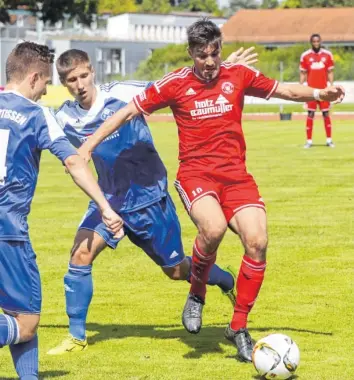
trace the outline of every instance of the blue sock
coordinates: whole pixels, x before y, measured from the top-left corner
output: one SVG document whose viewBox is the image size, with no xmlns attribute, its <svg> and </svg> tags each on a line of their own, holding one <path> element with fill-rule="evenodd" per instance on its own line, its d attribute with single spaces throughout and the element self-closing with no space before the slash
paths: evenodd
<svg viewBox="0 0 354 380">
<path fill-rule="evenodd" d="M 5 314 L 1 314 L 0 317 L 0 348 L 6 345 L 11 345 L 9 344 L 17 343 L 19 339 L 19 331 L 17 322 L 15 318 L 9 315 Z"/>
<path fill-rule="evenodd" d="M 234 288 L 235 281 L 232 275 L 228 272 L 221 269 L 218 265 L 214 264 L 211 269 L 209 274 L 209 278 L 207 284 L 212 286 L 216 285 L 220 287 L 225 292 L 230 290 Z M 186 257 L 190 263 L 190 271 L 188 276 L 187 281 L 190 282 L 191 270 L 192 258 L 188 256 Z"/>
<path fill-rule="evenodd" d="M 38 338 L 37 333 L 30 341 L 22 343 L 16 344 L 11 344 L 10 349 L 14 364 L 18 375 L 21 380 L 38 380 Z"/>
<path fill-rule="evenodd" d="M 75 265 L 70 263 L 68 273 L 64 276 L 64 281 L 66 301 L 66 311 L 69 318 L 69 330 L 71 335 L 77 339 L 84 340 L 86 335 L 86 318 L 93 293 L 92 270 L 92 265 L 82 266 Z"/>
</svg>

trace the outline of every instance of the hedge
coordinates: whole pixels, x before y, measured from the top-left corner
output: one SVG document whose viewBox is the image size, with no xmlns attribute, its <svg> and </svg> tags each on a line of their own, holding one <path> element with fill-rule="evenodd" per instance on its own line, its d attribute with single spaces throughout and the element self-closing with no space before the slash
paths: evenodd
<svg viewBox="0 0 354 380">
<path fill-rule="evenodd" d="M 299 60 L 302 53 L 309 48 L 309 45 L 296 45 L 289 47 L 276 48 L 271 50 L 259 45 L 245 44 L 225 44 L 223 48 L 223 58 L 225 59 L 231 52 L 236 50 L 242 46 L 246 47 L 255 46 L 259 56 L 259 61 L 255 66 L 268 76 L 280 79 L 280 62 L 283 62 L 283 81 L 298 81 L 299 77 Z M 163 48 L 154 50 L 151 56 L 146 60 L 141 62 L 136 72 L 133 76 L 135 79 L 148 80 L 155 80 L 162 77 L 163 75 L 180 67 L 191 65 L 192 62 L 187 53 L 185 44 L 174 45 L 172 44 Z M 337 47 L 331 49 L 334 56 L 336 66 L 335 71 L 335 80 L 354 80 L 354 50 Z"/>
</svg>

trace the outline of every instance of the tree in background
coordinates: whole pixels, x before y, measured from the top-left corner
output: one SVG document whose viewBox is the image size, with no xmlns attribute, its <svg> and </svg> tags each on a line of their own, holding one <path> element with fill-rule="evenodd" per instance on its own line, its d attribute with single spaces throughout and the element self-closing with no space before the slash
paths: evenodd
<svg viewBox="0 0 354 380">
<path fill-rule="evenodd" d="M 300 0 L 285 0 L 281 5 L 282 8 L 302 8 L 302 1 Z"/>
<path fill-rule="evenodd" d="M 278 0 L 263 0 L 261 7 L 263 9 L 273 9 L 278 7 L 279 5 L 279 4 Z"/>
<path fill-rule="evenodd" d="M 192 12 L 196 12 L 217 13 L 219 10 L 218 5 L 216 0 L 184 0 L 180 2 L 179 7 L 178 5 L 179 10 L 186 10 Z"/>
<path fill-rule="evenodd" d="M 350 7 L 354 6 L 354 1 L 352 0 L 302 0 L 302 7 L 304 8 L 319 7 Z"/>
<path fill-rule="evenodd" d="M 230 0 L 230 4 L 229 7 L 225 8 L 222 9 L 223 13 L 225 17 L 229 17 L 233 16 L 236 12 L 242 9 L 255 9 L 259 8 L 259 3 L 255 0 Z"/>
<path fill-rule="evenodd" d="M 237 11 L 241 9 L 256 9 L 260 6 L 259 5 L 256 0 L 231 0 L 230 3 L 230 9 L 234 10 L 232 11 Z"/>
<path fill-rule="evenodd" d="M 9 22 L 9 10 L 13 10 L 22 7 L 36 14 L 42 14 L 41 19 L 45 22 L 49 22 L 53 24 L 66 16 L 77 18 L 79 22 L 88 25 L 92 22 L 93 16 L 97 13 L 104 13 L 108 12 L 114 14 L 141 11 L 147 13 L 168 13 L 173 10 L 211 13 L 217 15 L 221 15 L 221 11 L 218 7 L 217 0 L 0 0 L 0 22 Z M 251 1 L 244 1 L 245 4 Z"/>
<path fill-rule="evenodd" d="M 268 76 L 280 79 L 280 62 L 283 62 L 283 81 L 297 82 L 299 75 L 299 59 L 304 50 L 308 48 L 308 44 L 301 44 L 288 47 L 280 47 L 273 50 L 269 50 L 262 46 L 249 43 L 245 44 L 241 43 L 234 43 L 230 44 L 224 44 L 223 49 L 223 59 L 242 46 L 246 48 L 254 45 L 259 56 L 259 61 L 255 66 L 262 72 Z M 186 53 L 186 44 L 171 45 L 165 47 L 154 50 L 150 57 L 140 63 L 138 68 L 133 77 L 134 79 L 151 80 L 160 79 L 163 75 L 180 67 L 189 66 L 193 65 L 192 61 Z M 340 47 L 331 47 L 336 65 L 335 71 L 336 80 L 351 80 L 354 75 L 354 52 Z"/>
<path fill-rule="evenodd" d="M 286 0 L 280 5 L 284 8 L 306 8 L 319 7 L 317 8 L 326 7 L 353 7 L 354 5 L 354 0 Z"/>
<path fill-rule="evenodd" d="M 137 5 L 134 0 L 98 0 L 98 12 L 101 13 L 110 13 L 114 14 L 130 12 L 136 12 L 138 8 Z"/>
<path fill-rule="evenodd" d="M 171 6 L 169 0 L 143 0 L 139 8 L 140 11 L 146 13 L 164 13 L 162 14 L 169 13 L 171 10 Z"/>
<path fill-rule="evenodd" d="M 64 19 L 66 14 L 67 15 L 72 18 L 76 18 L 81 23 L 87 25 L 91 24 L 93 17 L 97 12 L 98 0 L 29 0 L 25 1 L 11 0 L 0 0 L 0 22 L 9 22 L 9 15 L 8 11 L 12 9 L 17 9 L 20 7 L 24 7 L 35 14 L 40 14 L 43 21 L 53 24 L 60 20 Z"/>
</svg>

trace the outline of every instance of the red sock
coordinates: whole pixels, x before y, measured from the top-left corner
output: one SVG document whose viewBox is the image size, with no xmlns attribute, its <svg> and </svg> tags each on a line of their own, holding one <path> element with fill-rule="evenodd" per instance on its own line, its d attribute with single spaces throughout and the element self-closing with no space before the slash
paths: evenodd
<svg viewBox="0 0 354 380">
<path fill-rule="evenodd" d="M 331 124 L 331 120 L 330 116 L 326 116 L 325 118 L 324 116 L 324 123 L 325 127 L 326 135 L 327 138 L 331 138 L 331 131 L 332 127 Z"/>
<path fill-rule="evenodd" d="M 191 277 L 190 281 L 191 283 L 190 293 L 198 296 L 205 300 L 206 290 L 206 285 L 209 277 L 209 273 L 211 268 L 216 260 L 216 252 L 211 254 L 207 254 L 201 251 L 199 247 L 196 238 L 193 248 L 192 262 Z"/>
<path fill-rule="evenodd" d="M 307 117 L 306 126 L 307 141 L 308 140 L 312 140 L 312 136 L 313 126 L 314 119 L 310 117 Z"/>
<path fill-rule="evenodd" d="M 266 262 L 257 262 L 245 255 L 243 258 L 236 284 L 237 294 L 236 303 L 233 316 L 231 323 L 231 329 L 236 330 L 246 327 L 248 314 L 251 310 L 255 302 L 263 282 L 266 266 Z"/>
</svg>

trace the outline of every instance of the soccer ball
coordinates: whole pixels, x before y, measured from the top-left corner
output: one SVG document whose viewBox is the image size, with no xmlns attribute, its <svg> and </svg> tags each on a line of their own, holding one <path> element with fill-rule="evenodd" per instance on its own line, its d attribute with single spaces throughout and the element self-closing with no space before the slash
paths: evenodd
<svg viewBox="0 0 354 380">
<path fill-rule="evenodd" d="M 252 355 L 252 361 L 258 373 L 266 379 L 289 379 L 294 373 L 299 364 L 300 356 L 299 348 L 291 338 L 282 334 L 272 334 L 260 340 L 255 344 Z"/>
</svg>

